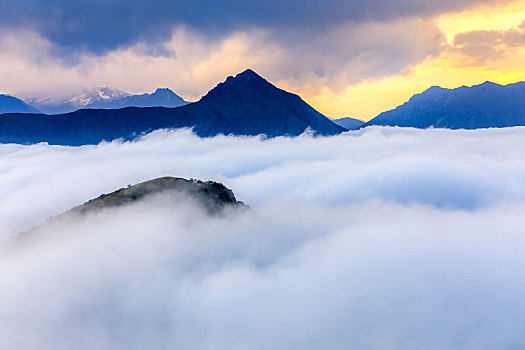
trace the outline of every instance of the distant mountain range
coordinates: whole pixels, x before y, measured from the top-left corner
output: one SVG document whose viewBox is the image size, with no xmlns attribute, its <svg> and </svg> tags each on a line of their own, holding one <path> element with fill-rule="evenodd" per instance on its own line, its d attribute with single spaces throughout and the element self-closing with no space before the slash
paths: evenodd
<svg viewBox="0 0 525 350">
<path fill-rule="evenodd" d="M 39 113 L 39 111 L 31 106 L 27 104 L 22 100 L 15 97 L 2 94 L 0 94 L 0 114 L 7 113 Z"/>
<path fill-rule="evenodd" d="M 39 111 L 16 97 L 0 95 L 0 114 L 0 128 L 0 142 L 30 144 L 44 141 L 51 144 L 74 145 L 92 144 L 117 139 L 131 140 L 142 134 L 161 128 L 192 128 L 197 135 L 205 137 L 219 134 L 283 136 L 296 136 L 308 130 L 317 135 L 334 135 L 343 132 L 373 125 L 427 128 L 473 129 L 495 127 L 507 127 L 525 125 L 525 81 L 504 86 L 489 82 L 474 86 L 451 89 L 432 87 L 420 94 L 415 95 L 407 102 L 390 111 L 384 112 L 366 123 L 354 118 L 329 119 L 311 107 L 298 96 L 278 88 L 249 69 L 233 77 L 229 77 L 195 103 L 188 103 L 168 89 L 159 89 L 151 94 L 131 95 L 118 90 L 103 88 L 92 89 L 52 108 L 85 108 L 71 113 L 54 115 L 29 114 Z M 44 101 L 35 101 L 41 110 L 49 112 L 51 107 Z"/>
<path fill-rule="evenodd" d="M 406 103 L 390 111 L 384 112 L 360 127 L 374 125 L 393 126 L 423 128 L 433 127 L 437 128 L 464 129 L 499 127 L 507 127 L 525 125 L 525 82 L 516 83 L 504 86 L 490 82 L 486 82 L 482 84 L 470 87 L 462 87 L 454 89 L 447 89 L 435 86 L 430 88 L 422 93 L 414 96 Z"/>
<path fill-rule="evenodd" d="M 119 109 L 83 109 L 72 113 L 56 115 L 5 114 L 0 116 L 0 142 L 28 144 L 42 142 L 53 144 L 74 145 L 95 144 L 104 140 L 108 141 L 118 139 L 131 140 L 144 133 L 163 128 L 174 128 L 191 127 L 197 135 L 206 137 L 221 134 L 246 135 L 256 135 L 263 134 L 271 137 L 287 135 L 296 136 L 308 130 L 317 135 L 331 135 L 338 134 L 347 130 L 318 112 L 296 95 L 279 89 L 249 69 L 233 77 L 228 77 L 225 82 L 219 84 L 197 102 L 174 108 L 155 107 L 143 108 L 130 107 Z"/>
<path fill-rule="evenodd" d="M 362 120 L 348 117 L 343 117 L 345 118 L 333 119 L 332 120 L 333 122 L 349 130 L 354 130 L 359 128 L 365 123 Z"/>
<path fill-rule="evenodd" d="M 153 94 L 147 94 L 133 95 L 120 90 L 103 87 L 96 87 L 87 90 L 80 94 L 69 96 L 58 101 L 53 100 L 49 98 L 33 98 L 27 99 L 27 103 L 45 114 L 58 114 L 69 113 L 81 109 L 116 109 L 128 107 L 176 107 L 184 105 L 188 103 L 169 89 L 165 88 L 157 89 Z"/>
</svg>

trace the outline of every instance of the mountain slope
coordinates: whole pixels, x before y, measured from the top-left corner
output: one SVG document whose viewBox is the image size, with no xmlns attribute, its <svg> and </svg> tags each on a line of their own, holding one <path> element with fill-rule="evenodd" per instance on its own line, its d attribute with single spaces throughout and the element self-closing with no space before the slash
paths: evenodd
<svg viewBox="0 0 525 350">
<path fill-rule="evenodd" d="M 357 129 L 363 125 L 364 123 L 362 120 L 348 117 L 343 117 L 345 118 L 333 119 L 332 120 L 333 122 L 349 130 L 353 130 Z"/>
<path fill-rule="evenodd" d="M 276 87 L 249 69 L 233 77 L 228 77 L 226 81 L 219 84 L 207 94 L 198 102 L 187 106 L 182 110 L 187 114 L 192 114 L 202 116 L 213 122 L 214 127 L 196 124 L 197 133 L 211 135 L 215 133 L 213 128 L 223 134 L 251 135 L 264 134 L 270 137 L 285 135 L 296 136 L 302 133 L 308 128 L 312 129 L 315 134 L 330 135 L 341 133 L 345 130 L 311 107 L 298 96 Z"/>
<path fill-rule="evenodd" d="M 81 109 L 88 108 L 95 109 L 99 108 L 110 109 L 115 109 L 129 107 L 177 107 L 188 103 L 169 89 L 157 89 L 154 93 L 150 94 L 133 95 L 120 90 L 103 87 L 97 87 L 86 90 L 81 94 L 67 97 L 59 101 L 53 101 L 48 98 L 38 99 L 34 98 L 27 100 L 45 114 L 58 114 L 69 113 Z"/>
<path fill-rule="evenodd" d="M 39 111 L 18 98 L 8 95 L 0 94 L 0 114 L 7 113 L 39 113 Z"/>
<path fill-rule="evenodd" d="M 84 109 L 69 114 L 46 116 L 26 116 L 18 114 L 9 114 L 0 116 L 0 143 L 19 143 L 28 144 L 40 142 L 47 142 L 51 144 L 74 145 L 95 144 L 105 140 L 112 140 L 120 138 L 130 140 L 143 133 L 162 128 L 173 128 L 192 127 L 197 135 L 205 137 L 219 134 L 252 135 L 264 134 L 270 137 L 285 135 L 296 136 L 308 129 L 319 135 L 331 135 L 340 133 L 346 130 L 334 123 L 307 104 L 298 96 L 277 88 L 249 69 L 219 84 L 198 102 L 175 108 L 154 107 L 150 108 L 128 108 L 113 110 L 98 110 Z"/>
<path fill-rule="evenodd" d="M 363 127 L 371 125 L 381 125 L 424 128 L 431 127 L 457 129 L 470 129 L 496 127 L 505 127 L 525 125 L 525 82 L 518 83 L 504 86 L 490 82 L 486 82 L 482 84 L 470 87 L 462 87 L 454 89 L 447 89 L 439 87 L 432 87 L 420 94 L 413 96 L 409 101 L 393 110 L 385 112 L 363 125 Z"/>
</svg>

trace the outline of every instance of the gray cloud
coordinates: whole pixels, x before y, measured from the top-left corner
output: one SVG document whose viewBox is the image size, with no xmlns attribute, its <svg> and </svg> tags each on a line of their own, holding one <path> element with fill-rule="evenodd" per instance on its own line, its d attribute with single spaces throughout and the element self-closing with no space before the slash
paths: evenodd
<svg viewBox="0 0 525 350">
<path fill-rule="evenodd" d="M 274 31 L 281 37 L 293 32 L 302 33 L 301 40 L 306 40 L 315 33 L 350 22 L 363 23 L 374 21 L 388 21 L 410 16 L 427 16 L 441 12 L 460 9 L 481 2 L 472 0 L 453 1 L 449 0 L 436 2 L 407 0 L 386 1 L 382 0 L 367 1 L 361 0 L 344 1 L 340 0 L 317 2 L 298 0 L 274 1 L 237 0 L 217 1 L 110 0 L 75 1 L 63 0 L 46 1 L 42 0 L 5 0 L 0 3 L 0 22 L 2 27 L 15 27 L 36 30 L 57 45 L 78 49 L 86 49 L 98 53 L 140 41 L 162 41 L 168 39 L 173 29 L 181 25 L 188 26 L 212 38 L 220 37 L 237 30 L 246 30 L 257 28 Z"/>
<path fill-rule="evenodd" d="M 337 92 L 365 80 L 406 73 L 426 58 L 439 55 L 445 48 L 445 39 L 431 16 L 447 11 L 459 10 L 481 2 L 472 0 L 434 2 L 409 0 L 341 1 L 316 2 L 295 0 L 277 1 L 189 1 L 97 0 L 88 2 L 57 0 L 5 0 L 0 2 L 0 88 L 2 92 L 24 98 L 40 98 L 59 99 L 76 91 L 95 86 L 108 86 L 135 93 L 149 92 L 160 86 L 172 88 L 188 100 L 196 100 L 227 76 L 251 67 L 272 81 L 303 94 L 316 95 L 327 89 Z"/>
<path fill-rule="evenodd" d="M 313 94 L 318 93 L 324 86 L 337 91 L 368 78 L 377 78 L 406 71 L 411 66 L 430 56 L 437 56 L 443 48 L 444 37 L 434 23 L 414 18 L 384 23 L 380 22 L 343 25 L 324 32 L 312 34 L 306 41 L 290 34 L 285 38 L 275 39 L 275 33 L 259 30 L 233 33 L 229 36 L 211 43 L 202 35 L 181 27 L 174 31 L 169 41 L 156 45 L 140 42 L 128 48 L 111 51 L 101 55 L 87 53 L 75 54 L 71 61 L 56 57 L 57 46 L 34 32 L 6 32 L 0 38 L 0 84 L 6 93 L 25 98 L 43 97 L 60 98 L 83 87 L 108 86 L 131 92 L 151 91 L 160 86 L 169 87 L 189 100 L 197 99 L 227 76 L 236 74 L 247 68 L 252 68 L 273 82 Z"/>
<path fill-rule="evenodd" d="M 525 46 L 525 20 L 522 24 L 515 28 L 507 30 L 492 30 L 488 31 L 482 30 L 461 33 L 455 36 L 452 50 L 463 54 L 472 59 L 473 64 L 483 64 L 490 60 L 498 60 L 510 54 L 509 49 L 523 47 Z"/>
<path fill-rule="evenodd" d="M 24 349 L 142 349 L 146 348 L 243 349 L 321 348 L 408 349 L 518 348 L 524 343 L 522 303 L 524 258 L 525 162 L 520 151 L 525 128 L 466 131 L 373 128 L 329 138 L 313 138 L 307 135 L 297 138 L 218 137 L 200 140 L 188 131 L 156 132 L 137 142 L 80 147 L 0 145 L 0 231 L 4 239 L 90 198 L 128 184 L 164 175 L 220 180 L 235 190 L 237 197 L 250 203 L 256 212 L 211 219 L 187 202 L 172 202 L 163 196 L 125 209 L 107 211 L 67 225 L 50 226 L 30 248 L 1 255 L 0 270 L 4 287 L 0 289 L 0 347 Z"/>
<path fill-rule="evenodd" d="M 349 84 L 356 84 L 365 79 L 372 79 L 405 72 L 413 65 L 418 63 L 430 56 L 438 56 L 444 47 L 445 38 L 435 24 L 424 20 L 413 18 L 388 22 L 364 23 L 357 25 L 345 25 L 317 36 L 313 36 L 308 40 L 288 43 L 282 51 L 283 57 L 275 61 L 267 60 L 268 70 L 274 76 L 284 80 L 305 90 L 309 88 L 315 92 L 322 86 L 326 86 L 335 91 L 346 88 Z"/>
</svg>

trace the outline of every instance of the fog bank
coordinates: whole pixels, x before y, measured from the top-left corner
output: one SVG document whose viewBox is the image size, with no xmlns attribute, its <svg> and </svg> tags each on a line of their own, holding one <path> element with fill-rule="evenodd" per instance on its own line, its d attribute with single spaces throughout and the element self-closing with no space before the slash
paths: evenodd
<svg viewBox="0 0 525 350">
<path fill-rule="evenodd" d="M 522 147 L 525 128 L 466 131 L 401 129 L 376 127 L 332 137 L 316 138 L 306 135 L 297 138 L 221 137 L 199 139 L 187 131 L 157 131 L 136 142 L 79 147 L 0 145 L 0 231 L 3 241 L 87 200 L 130 184 L 166 175 L 223 182 L 254 209 L 250 212 L 233 212 L 225 217 L 210 217 L 192 203 L 159 196 L 129 207 L 109 210 L 64 224 L 47 225 L 27 248 L 11 248 L 0 260 L 0 347 L 24 349 L 133 349 L 156 348 L 227 349 L 349 349 L 467 349 L 522 348 L 525 344 L 523 305 L 525 229 L 525 154 Z"/>
</svg>

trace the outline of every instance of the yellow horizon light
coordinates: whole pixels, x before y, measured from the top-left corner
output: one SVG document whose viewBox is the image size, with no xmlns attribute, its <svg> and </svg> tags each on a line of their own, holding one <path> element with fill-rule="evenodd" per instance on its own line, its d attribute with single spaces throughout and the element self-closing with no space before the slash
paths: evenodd
<svg viewBox="0 0 525 350">
<path fill-rule="evenodd" d="M 488 61 L 483 64 L 474 65 L 459 53 L 445 50 L 440 56 L 428 59 L 413 67 L 409 73 L 396 75 L 374 80 L 366 80 L 356 85 L 350 86 L 339 92 L 334 92 L 327 88 L 322 89 L 321 93 L 314 95 L 304 94 L 305 99 L 322 113 L 333 118 L 346 117 L 352 117 L 368 121 L 382 112 L 392 109 L 404 103 L 412 96 L 436 85 L 446 88 L 456 88 L 464 85 L 470 86 L 489 81 L 504 85 L 525 80 L 525 48 L 513 48 L 508 51 L 506 56 L 496 61 Z M 519 0 L 505 4 L 480 6 L 456 13 L 447 13 L 435 18 L 436 24 L 445 35 L 449 45 L 456 35 L 463 32 L 479 30 L 506 30 L 518 27 L 525 19 L 525 0 Z"/>
</svg>

